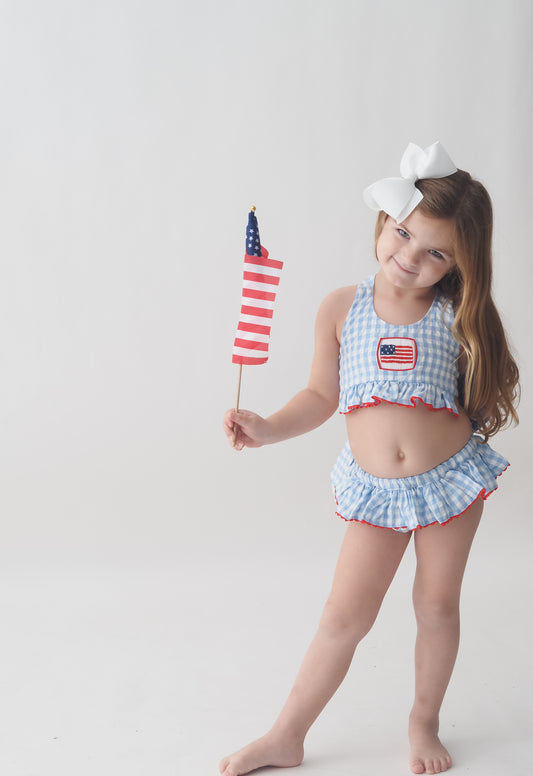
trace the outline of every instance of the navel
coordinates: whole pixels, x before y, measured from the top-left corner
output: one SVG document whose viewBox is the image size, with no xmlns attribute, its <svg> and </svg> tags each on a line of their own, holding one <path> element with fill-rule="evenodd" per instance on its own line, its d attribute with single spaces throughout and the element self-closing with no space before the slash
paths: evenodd
<svg viewBox="0 0 533 776">
<path fill-rule="evenodd" d="M 399 449 L 397 452 L 397 457 L 399 461 L 403 462 L 405 459 L 405 453 L 403 450 Z"/>
</svg>

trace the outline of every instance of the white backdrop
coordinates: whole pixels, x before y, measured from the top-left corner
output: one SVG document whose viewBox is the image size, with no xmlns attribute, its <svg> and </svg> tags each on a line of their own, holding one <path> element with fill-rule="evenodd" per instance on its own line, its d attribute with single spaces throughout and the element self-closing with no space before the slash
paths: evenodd
<svg viewBox="0 0 533 776">
<path fill-rule="evenodd" d="M 341 534 L 329 491 L 329 470 L 345 437 L 340 418 L 305 438 L 237 456 L 228 447 L 220 426 L 223 411 L 234 402 L 237 374 L 230 355 L 239 309 L 245 222 L 250 205 L 256 204 L 263 244 L 285 264 L 276 307 L 268 365 L 244 370 L 241 405 L 262 413 L 274 411 L 305 383 L 310 362 L 314 316 L 321 298 L 334 287 L 359 281 L 373 270 L 373 214 L 362 204 L 361 189 L 377 178 L 398 173 L 400 156 L 409 140 L 425 147 L 439 138 L 457 164 L 485 182 L 495 206 L 495 296 L 521 364 L 523 391 L 520 428 L 501 433 L 493 445 L 513 461 L 487 508 L 487 548 L 501 547 L 511 582 L 517 556 L 531 540 L 531 403 L 529 397 L 532 266 L 531 239 L 533 4 L 516 0 L 276 0 L 252 3 L 241 0 L 90 0 L 0 0 L 0 268 L 0 439 L 1 575 L 7 580 L 11 572 L 42 573 L 54 568 L 154 567 L 197 561 L 205 585 L 210 578 L 206 556 L 225 557 L 229 569 L 261 547 L 273 553 L 325 551 L 333 560 Z"/>
<path fill-rule="evenodd" d="M 6 563 L 72 558 L 174 556 L 187 542 L 235 540 L 251 521 L 273 536 L 300 531 L 303 520 L 330 521 L 328 469 L 343 438 L 342 422 L 273 450 L 233 457 L 220 433 L 221 412 L 234 401 L 237 368 L 229 363 L 239 305 L 244 226 L 250 204 L 256 204 L 264 245 L 286 262 L 275 315 L 269 364 L 244 370 L 242 405 L 264 413 L 275 409 L 306 381 L 312 346 L 313 319 L 319 301 L 330 289 L 359 280 L 373 268 L 372 240 L 374 217 L 361 202 L 362 187 L 381 176 L 397 174 L 401 153 L 409 140 L 424 146 L 440 138 L 458 165 L 469 170 L 488 186 L 495 204 L 495 293 L 527 381 L 532 270 L 528 237 L 531 199 L 531 38 L 533 7 L 524 2 L 367 2 L 290 0 L 268 2 L 90 2 L 5 0 L 0 4 L 1 122 L 0 128 L 1 210 L 0 359 L 3 375 L 0 398 L 0 493 Z M 523 496 L 532 415 L 525 392 L 520 430 L 501 435 L 497 445 L 514 461 L 495 502 L 513 504 L 512 523 L 528 521 Z M 294 514 L 293 486 L 306 491 L 312 515 Z M 277 482 L 272 499 L 262 488 Z"/>
</svg>

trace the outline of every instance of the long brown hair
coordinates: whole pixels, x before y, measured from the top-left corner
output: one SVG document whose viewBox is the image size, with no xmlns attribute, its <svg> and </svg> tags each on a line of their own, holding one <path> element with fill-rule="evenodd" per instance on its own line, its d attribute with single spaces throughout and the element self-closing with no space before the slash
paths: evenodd
<svg viewBox="0 0 533 776">
<path fill-rule="evenodd" d="M 455 227 L 454 252 L 456 266 L 437 285 L 453 306 L 455 315 L 452 331 L 461 347 L 461 365 L 464 370 L 464 408 L 468 415 L 477 425 L 485 440 L 507 425 L 519 422 L 515 407 L 519 397 L 519 373 L 517 365 L 511 354 L 501 319 L 492 298 L 492 205 L 487 189 L 466 172 L 459 170 L 446 178 L 418 180 L 415 184 L 424 196 L 417 208 L 426 216 L 453 220 Z M 382 210 L 376 222 L 376 243 L 388 216 Z"/>
</svg>

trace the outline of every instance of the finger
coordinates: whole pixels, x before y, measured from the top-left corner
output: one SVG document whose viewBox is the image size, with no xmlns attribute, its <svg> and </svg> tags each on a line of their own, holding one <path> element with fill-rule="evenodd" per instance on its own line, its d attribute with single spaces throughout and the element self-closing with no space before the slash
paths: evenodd
<svg viewBox="0 0 533 776">
<path fill-rule="evenodd" d="M 229 429 L 227 434 L 228 440 L 232 448 L 236 450 L 241 450 L 245 447 L 244 439 L 244 435 L 242 430 L 240 426 L 235 422 Z"/>
<path fill-rule="evenodd" d="M 234 434 L 234 423 L 230 422 L 229 422 L 225 419 L 223 423 L 223 431 L 225 435 L 229 438 L 232 438 Z"/>
<path fill-rule="evenodd" d="M 224 424 L 229 428 L 233 428 L 234 424 L 240 424 L 244 419 L 244 415 L 238 411 L 232 410 L 227 410 L 224 416 Z"/>
<path fill-rule="evenodd" d="M 235 451 L 242 451 L 244 448 L 246 446 L 241 434 L 237 430 L 237 434 L 234 438 L 230 439 L 230 443 L 232 447 Z"/>
<path fill-rule="evenodd" d="M 233 434 L 235 426 L 239 421 L 234 417 L 234 411 L 230 410 L 225 413 L 223 421 L 223 429 L 227 435 Z"/>
</svg>

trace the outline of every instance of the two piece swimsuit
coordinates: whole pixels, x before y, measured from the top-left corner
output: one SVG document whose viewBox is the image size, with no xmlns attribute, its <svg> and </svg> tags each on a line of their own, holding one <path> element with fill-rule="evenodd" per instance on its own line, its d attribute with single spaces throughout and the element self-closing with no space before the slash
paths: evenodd
<svg viewBox="0 0 533 776">
<path fill-rule="evenodd" d="M 451 331 L 454 315 L 452 307 L 439 292 L 422 320 L 412 324 L 398 325 L 385 322 L 375 313 L 373 298 L 375 274 L 359 284 L 354 301 L 343 326 L 340 351 L 340 389 L 339 412 L 346 414 L 358 408 L 374 406 L 384 402 L 413 407 L 419 402 L 434 410 L 448 411 L 459 415 L 455 400 L 458 390 L 459 372 L 458 368 L 459 346 Z M 337 459 L 331 475 L 338 515 L 347 520 L 357 520 L 381 527 L 406 532 L 435 523 L 444 524 L 463 513 L 479 498 L 485 498 L 497 488 L 496 479 L 509 465 L 507 460 L 474 434 L 466 445 L 454 456 L 423 474 L 396 479 L 375 477 L 361 469 L 354 460 L 348 441 Z"/>
</svg>

